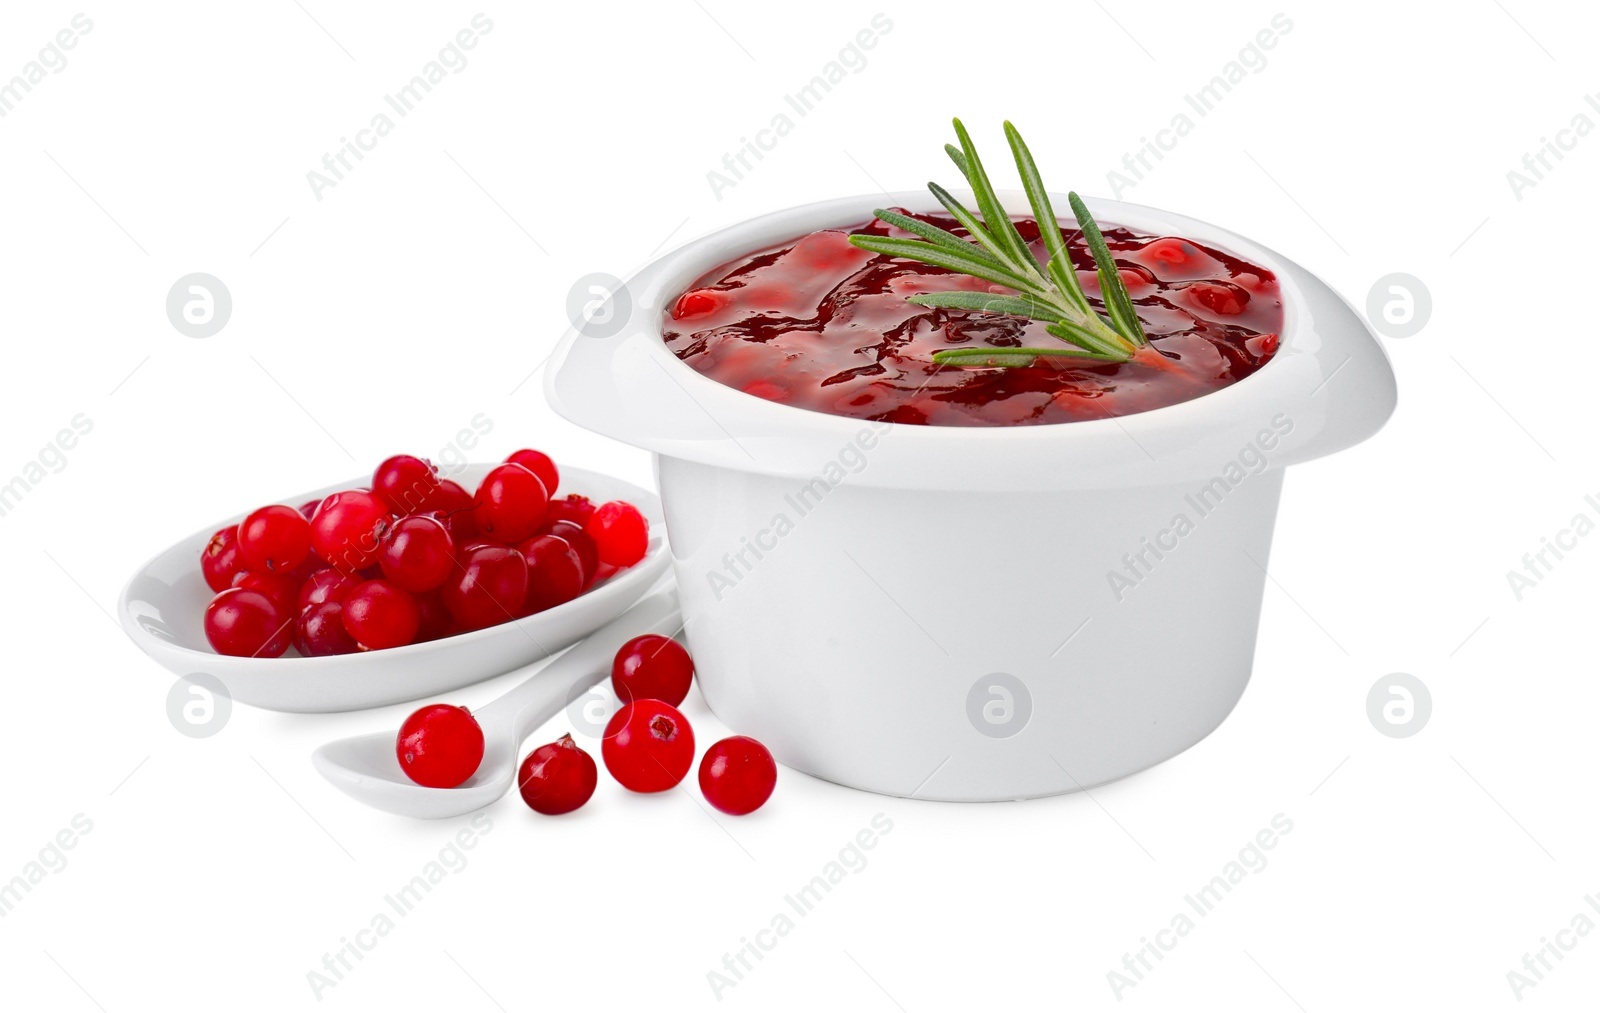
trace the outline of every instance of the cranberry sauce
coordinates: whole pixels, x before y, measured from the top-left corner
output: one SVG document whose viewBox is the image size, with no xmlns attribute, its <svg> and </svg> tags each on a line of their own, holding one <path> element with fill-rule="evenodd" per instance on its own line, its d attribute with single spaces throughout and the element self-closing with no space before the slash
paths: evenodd
<svg viewBox="0 0 1600 1013">
<path fill-rule="evenodd" d="M 702 374 L 752 395 L 814 411 L 864 419 L 946 426 L 1032 425 L 1122 416 L 1186 401 L 1237 382 L 1263 366 L 1276 348 L 1284 317 L 1277 281 L 1271 272 L 1186 239 L 1144 235 L 1120 228 L 1105 229 L 1105 237 L 1158 359 L 1100 364 L 1051 355 L 1027 367 L 983 368 L 932 363 L 935 351 L 967 347 L 1067 347 L 1039 322 L 1000 314 L 922 307 L 905 300 L 916 293 L 954 290 L 1006 293 L 1002 287 L 936 267 L 859 250 L 846 240 L 850 233 L 908 238 L 909 234 L 875 220 L 854 228 L 820 231 L 737 259 L 706 274 L 677 300 L 663 329 L 667 347 Z M 1098 311 L 1102 305 L 1092 258 L 1078 230 L 1063 230 L 1080 282 Z M 1018 217 L 1016 226 L 1041 263 L 1047 258 L 1034 220 Z M 930 214 L 914 216 L 965 237 L 967 233 L 950 217 Z"/>
</svg>

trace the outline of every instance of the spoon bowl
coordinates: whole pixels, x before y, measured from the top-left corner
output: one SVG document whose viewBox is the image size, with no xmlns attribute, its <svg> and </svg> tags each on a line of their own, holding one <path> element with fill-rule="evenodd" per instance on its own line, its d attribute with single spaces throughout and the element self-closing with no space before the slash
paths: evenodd
<svg viewBox="0 0 1600 1013">
<path fill-rule="evenodd" d="M 456 788 L 429 788 L 414 783 L 402 772 L 396 752 L 396 730 L 376 732 L 329 742 L 315 751 L 311 760 L 319 773 L 342 792 L 373 808 L 414 818 L 441 819 L 468 814 L 497 800 L 513 787 L 521 745 L 532 731 L 556 714 L 567 702 L 609 674 L 616 649 L 626 640 L 649 633 L 671 636 L 681 631 L 681 620 L 674 591 L 662 591 L 643 600 L 540 669 L 504 695 L 473 713 L 484 733 L 485 753 L 476 773 Z"/>
</svg>

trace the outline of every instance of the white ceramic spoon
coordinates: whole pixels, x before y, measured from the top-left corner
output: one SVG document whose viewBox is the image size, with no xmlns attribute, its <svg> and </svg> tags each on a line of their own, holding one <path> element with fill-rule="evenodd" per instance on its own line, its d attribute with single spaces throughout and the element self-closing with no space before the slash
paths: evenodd
<svg viewBox="0 0 1600 1013">
<path fill-rule="evenodd" d="M 459 787 L 447 789 L 422 787 L 404 776 L 396 754 L 396 728 L 323 744 L 312 756 L 314 766 L 332 784 L 351 797 L 373 808 L 426 820 L 466 815 L 499 799 L 514 785 L 522 742 L 537 728 L 583 691 L 609 674 L 616 650 L 627 640 L 650 632 L 672 637 L 682 627 L 675 590 L 667 590 L 647 597 L 490 704 L 473 712 L 485 736 L 485 754 L 476 774 Z"/>
</svg>

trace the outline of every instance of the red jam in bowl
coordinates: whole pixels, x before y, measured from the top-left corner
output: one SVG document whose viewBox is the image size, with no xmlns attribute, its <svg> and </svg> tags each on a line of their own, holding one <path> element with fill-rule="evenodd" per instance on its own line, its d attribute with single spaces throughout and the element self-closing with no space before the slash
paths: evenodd
<svg viewBox="0 0 1600 1013">
<path fill-rule="evenodd" d="M 1157 357 L 1123 363 L 1086 363 L 1062 357 L 1042 357 L 1032 366 L 1008 368 L 936 365 L 931 356 L 940 349 L 1066 346 L 1035 321 L 1000 314 L 922 307 L 905 300 L 917 293 L 958 290 L 1004 293 L 1008 289 L 939 268 L 857 249 L 846 240 L 851 233 L 911 238 L 908 233 L 875 220 L 856 227 L 824 230 L 741 257 L 706 274 L 676 300 L 664 328 L 665 343 L 678 357 L 709 378 L 759 397 L 800 408 L 861 419 L 944 426 L 1035 425 L 1122 416 L 1184 402 L 1239 381 L 1259 369 L 1275 352 L 1284 317 L 1278 284 L 1272 272 L 1186 239 L 1106 227 L 1105 236 Z M 1097 310 L 1102 308 L 1093 261 L 1079 231 L 1063 229 L 1080 282 Z M 1016 226 L 1042 264 L 1046 258 L 1035 221 L 1017 217 Z M 964 237 L 968 234 L 950 217 L 926 213 L 917 217 Z"/>
</svg>

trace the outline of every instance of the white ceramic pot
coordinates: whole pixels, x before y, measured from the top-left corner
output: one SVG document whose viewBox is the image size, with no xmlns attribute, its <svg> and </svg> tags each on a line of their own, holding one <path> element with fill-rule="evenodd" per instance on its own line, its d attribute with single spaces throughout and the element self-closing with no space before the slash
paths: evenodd
<svg viewBox="0 0 1600 1013">
<path fill-rule="evenodd" d="M 1169 212 L 1110 201 L 1088 202 L 1100 223 L 1187 237 L 1276 272 L 1287 316 L 1278 353 L 1255 375 L 1186 403 L 1114 419 L 1026 427 L 964 428 L 870 423 L 769 402 L 715 382 L 675 358 L 660 338 L 667 307 L 699 275 L 739 255 L 822 228 L 858 224 L 884 203 L 882 194 L 818 203 L 753 219 L 690 243 L 642 268 L 612 302 L 621 322 L 564 337 L 545 385 L 554 408 L 579 425 L 654 452 L 688 639 L 707 704 L 734 730 L 760 738 L 788 766 L 846 785 L 889 794 L 951 800 L 1000 800 L 1074 791 L 1126 776 L 1180 753 L 1216 728 L 1240 698 L 1249 676 L 1283 468 L 1356 444 L 1380 429 L 1395 405 L 1395 380 L 1386 358 L 1356 311 L 1299 265 L 1234 233 Z M 926 193 L 896 193 L 887 205 L 937 211 Z M 1027 214 L 1022 194 L 1005 194 L 1009 211 Z"/>
</svg>

